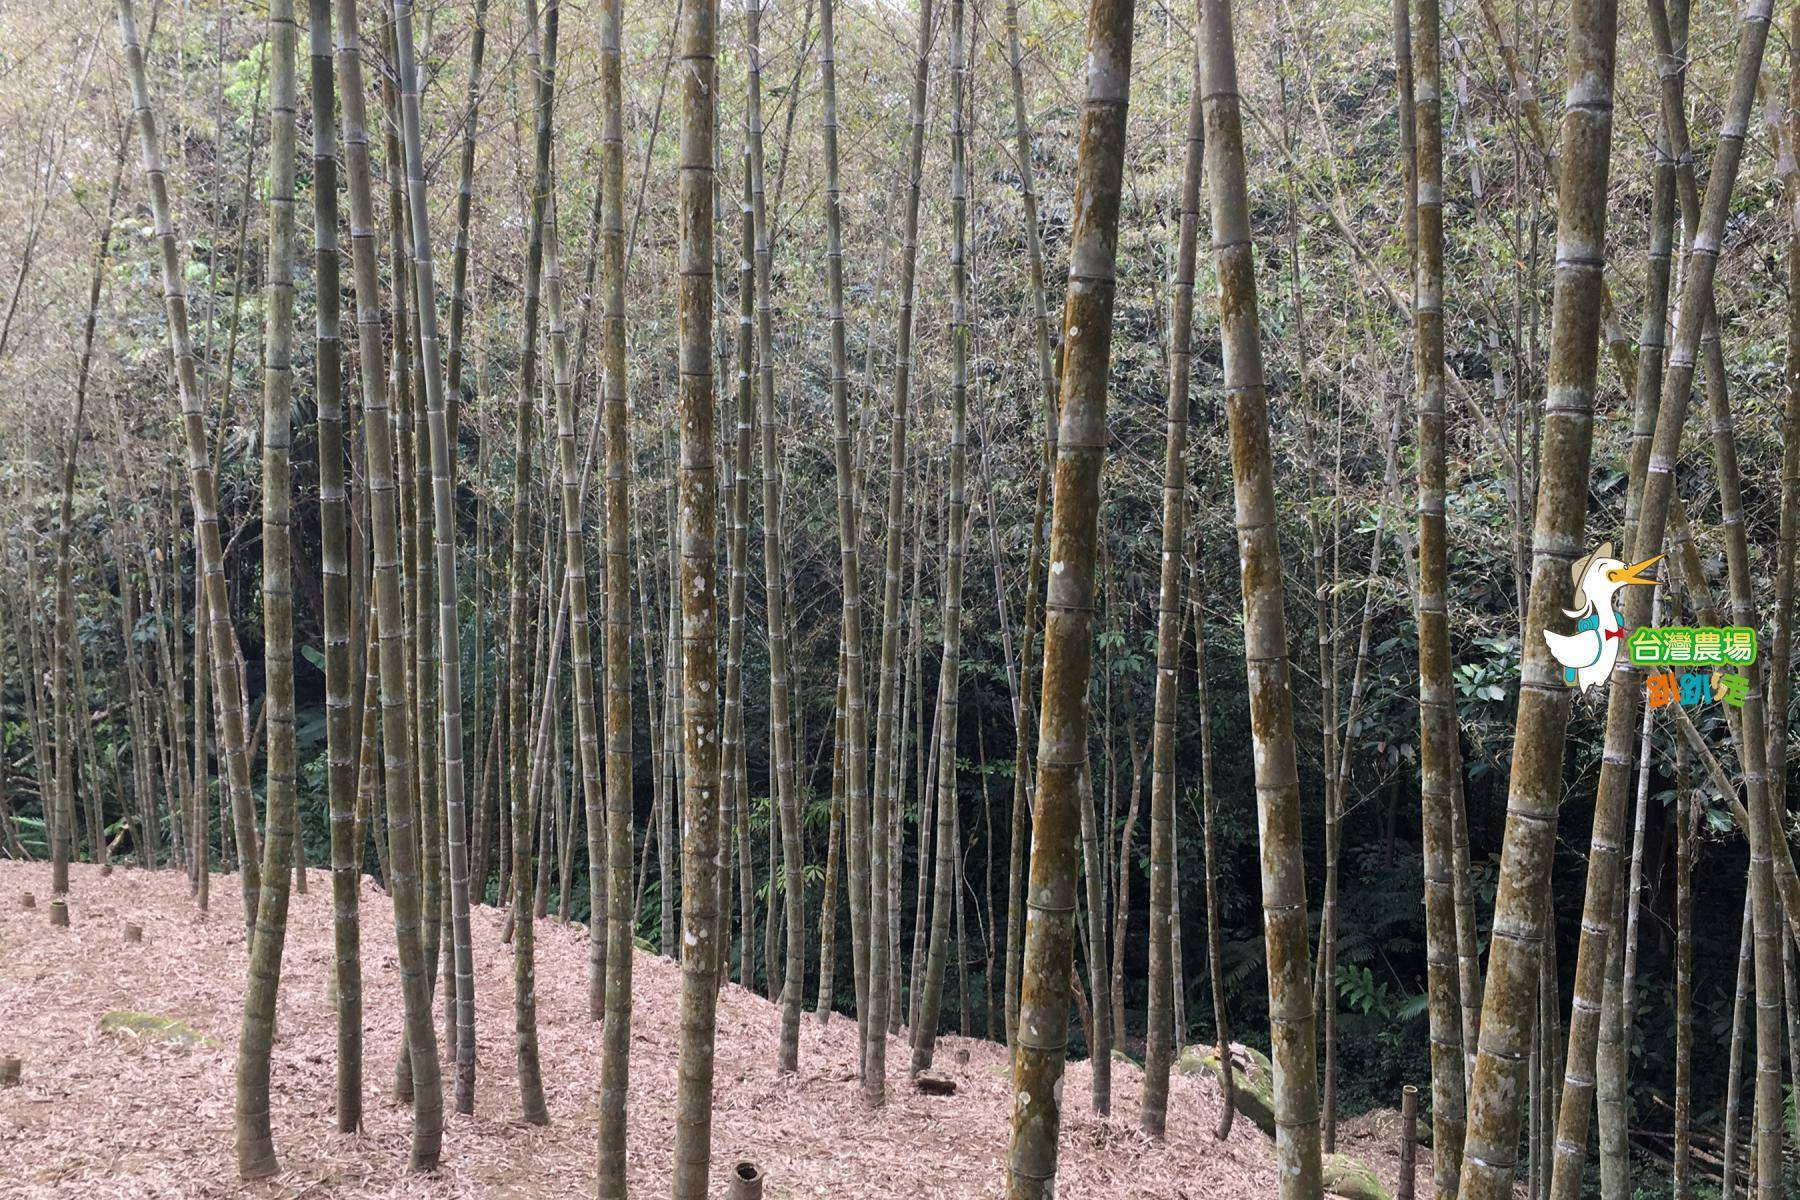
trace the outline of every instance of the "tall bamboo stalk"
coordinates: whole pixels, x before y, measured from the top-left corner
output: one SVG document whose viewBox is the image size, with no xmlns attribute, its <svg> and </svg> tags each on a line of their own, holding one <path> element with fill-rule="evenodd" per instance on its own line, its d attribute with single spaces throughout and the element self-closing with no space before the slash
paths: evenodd
<svg viewBox="0 0 1800 1200">
<path fill-rule="evenodd" d="M 1166 1127 L 1169 1075 L 1181 1032 L 1173 1027 L 1174 980 L 1171 968 L 1172 935 L 1179 922 L 1179 897 L 1174 888 L 1176 769 L 1176 722 L 1183 628 L 1182 593 L 1185 547 L 1187 418 L 1190 401 L 1194 282 L 1199 218 L 1199 192 L 1205 145 L 1205 119 L 1197 43 L 1190 87 L 1175 280 L 1173 286 L 1164 464 L 1162 554 L 1158 599 L 1157 653 L 1152 750 L 1148 980 L 1149 990 L 1141 1126 L 1148 1135 L 1161 1138 Z"/>
<path fill-rule="evenodd" d="M 414 1119 L 410 1165 L 415 1171 L 431 1170 L 438 1164 L 442 1131 L 442 1096 L 429 996 L 430 963 L 424 958 L 420 935 L 420 887 L 412 827 L 416 820 L 411 752 L 414 743 L 407 700 L 407 665 L 403 643 L 406 619 L 400 576 L 399 520 L 394 470 L 395 450 L 383 356 L 382 311 L 362 66 L 362 45 L 355 0 L 337 0 L 338 62 L 357 309 L 358 345 L 367 457 L 382 738 L 388 832 L 375 830 L 377 845 L 388 844 L 387 885 L 393 899 L 407 1043 L 410 1048 Z"/>
<path fill-rule="evenodd" d="M 890 927 L 890 911 L 901 866 L 881 832 L 897 819 L 898 791 L 893 785 L 893 759 L 898 731 L 900 584 L 907 446 L 907 412 L 911 391 L 913 319 L 924 135 L 932 30 L 932 0 L 920 0 L 908 139 L 907 194 L 901 249 L 901 287 L 897 318 L 884 565 L 880 679 L 878 688 L 872 821 L 875 832 L 870 853 L 870 896 L 869 1015 L 863 1030 L 862 1074 L 864 1099 L 874 1107 L 886 1103 L 886 1043 L 891 1009 L 901 1003 L 889 978 L 897 964 L 898 945 Z"/>
<path fill-rule="evenodd" d="M 965 107 L 968 88 L 963 0 L 951 0 L 950 17 L 949 87 L 951 91 L 951 250 L 952 304 L 950 333 L 952 345 L 951 416 L 948 511 L 938 710 L 936 833 L 937 848 L 930 934 L 922 996 L 912 1042 L 911 1071 L 915 1076 L 929 1067 L 933 1059 L 947 963 L 950 910 L 957 888 L 957 852 L 954 835 L 958 805 L 956 763 L 962 648 L 962 604 L 967 506 L 965 486 L 966 467 L 968 347 L 967 201 Z"/>
<path fill-rule="evenodd" d="M 711 1161 L 713 1061 L 717 983 L 712 941 L 716 938 L 720 758 L 718 689 L 715 436 L 712 373 L 714 140 L 716 120 L 717 0 L 688 0 L 682 25 L 682 118 L 679 157 L 680 395 L 680 574 L 682 674 L 685 681 L 682 718 L 685 801 L 683 818 L 682 913 L 684 946 L 672 1193 L 676 1200 L 704 1200 Z"/>
<path fill-rule="evenodd" d="M 1446 467 L 1444 394 L 1445 374 L 1443 304 L 1444 282 L 1442 88 L 1438 0 L 1417 0 L 1412 45 L 1412 107 L 1415 127 L 1416 245 L 1414 288 L 1414 346 L 1419 455 L 1419 510 L 1418 579 L 1420 767 L 1431 1055 L 1434 1172 L 1440 1194 L 1454 1197 L 1466 1103 L 1456 935 L 1454 827 L 1460 769 L 1447 611 L 1447 529 L 1444 515 Z"/>
<path fill-rule="evenodd" d="M 512 756 L 512 849 L 515 1027 L 522 1111 L 529 1124 L 549 1123 L 538 1059 L 533 928 L 532 821 L 528 733 L 532 669 L 528 667 L 527 584 L 531 555 L 529 519 L 538 366 L 537 343 L 544 228 L 549 200 L 557 33 L 560 4 L 552 0 L 544 7 L 541 36 L 535 0 L 528 0 L 528 59 L 532 68 L 535 121 L 535 141 L 517 405 L 510 620 Z"/>
<path fill-rule="evenodd" d="M 1036 357 L 1042 399 L 1044 440 L 1038 471 L 1027 564 L 1026 588 L 1019 655 L 1021 682 L 1020 711 L 1015 714 L 1016 738 L 1008 881 L 1008 913 L 1005 1010 L 1009 1048 L 1016 1048 L 1016 1029 L 1024 935 L 1027 814 L 1032 783 L 1028 754 L 1029 742 L 1022 732 L 1030 727 L 1039 662 L 1033 652 L 1038 617 L 1044 529 L 1048 512 L 1050 477 L 1056 457 L 1057 419 L 1057 378 L 1053 364 L 1031 141 L 1023 90 L 1023 62 L 1017 0 L 1007 0 L 1006 28 L 1012 91 L 1016 165 L 1021 182 Z"/>
<path fill-rule="evenodd" d="M 1587 1142 L 1600 990 L 1613 926 L 1624 809 L 1633 759 L 1630 750 L 1638 726 L 1639 672 L 1622 657 L 1608 699 L 1606 737 L 1599 782 L 1573 1004 L 1551 1192 L 1552 1200 L 1571 1200 L 1579 1194 Z M 1769 4 L 1753 3 L 1744 11 L 1735 75 L 1684 280 L 1676 339 L 1671 351 L 1653 438 L 1646 459 L 1646 475 L 1632 555 L 1643 560 L 1661 553 L 1673 488 L 1673 473 L 1703 328 L 1711 321 L 1711 289 L 1769 23 Z M 1746 739 L 1746 775 L 1754 789 L 1748 800 L 1753 844 L 1763 817 L 1761 738 Z M 1623 624 L 1630 629 L 1648 623 L 1651 598 L 1638 589 L 1628 589 L 1623 602 Z M 1779 970 L 1778 945 L 1771 930 L 1761 948 L 1776 954 L 1759 974 L 1759 987 L 1777 985 L 1772 973 Z M 1664 105 L 1677 151 L 1684 138 Z M 1565 159 L 1563 190 L 1566 198 L 1573 170 Z M 1761 695 L 1756 696 L 1756 721 L 1747 727 L 1761 728 Z M 1767 1018 L 1778 1021 L 1778 1001 L 1771 1004 Z"/>
<path fill-rule="evenodd" d="M 601 9 L 602 215 L 603 306 L 601 332 L 602 399 L 605 436 L 605 649 L 606 741 L 607 937 L 597 1187 L 599 1200 L 625 1200 L 629 1070 L 635 911 L 632 887 L 633 753 L 630 611 L 631 566 L 630 559 L 631 502 L 628 481 L 631 459 L 627 419 L 624 298 L 625 250 L 622 215 L 623 159 L 621 36 L 624 0 L 606 0 Z"/>
<path fill-rule="evenodd" d="M 1617 6 L 1614 0 L 1582 0 L 1571 12 L 1567 67 L 1569 90 L 1563 125 L 1557 260 L 1552 313 L 1552 343 L 1533 544 L 1533 559 L 1506 826 L 1477 1053 L 1458 1189 L 1469 1200 L 1494 1200 L 1511 1195 L 1537 996 L 1570 695 L 1542 634 L 1552 623 L 1565 628 L 1569 564 L 1583 553 L 1600 314 Z"/>
<path fill-rule="evenodd" d="M 861 557 L 849 408 L 843 284 L 842 202 L 839 170 L 838 117 L 835 63 L 835 0 L 819 0 L 822 107 L 821 129 L 825 166 L 826 263 L 840 574 L 843 699 L 841 736 L 837 738 L 842 764 L 853 966 L 859 1023 L 868 1017 L 868 976 L 871 902 L 869 892 L 870 837 L 873 824 L 868 792 L 868 710 L 866 694 Z M 820 1018 L 829 1010 L 829 986 L 820 983 Z M 830 976 L 822 952 L 822 981 Z M 833 903 L 828 892 L 827 912 Z"/>
<path fill-rule="evenodd" d="M 452 479 L 454 454 L 449 435 L 448 396 L 439 349 L 436 292 L 422 147 L 418 70 L 414 60 L 412 0 L 395 0 L 395 32 L 415 286 L 418 298 L 418 333 L 424 369 L 430 447 L 433 524 L 438 605 L 437 687 L 441 694 L 444 812 L 447 840 L 450 918 L 454 960 L 454 1002 L 456 1066 L 455 1104 L 458 1112 L 473 1112 L 475 1071 L 473 970 L 469 920 L 469 887 L 464 788 L 460 621 L 455 547 L 457 527 Z M 435 805 L 436 795 L 427 793 L 424 801 Z"/>
<path fill-rule="evenodd" d="M 1246 663 L 1256 767 L 1272 1049 L 1277 1162 L 1283 1198 L 1316 1197 L 1320 1191 L 1320 1139 L 1316 1052 L 1294 730 L 1283 604 L 1283 586 L 1247 196 L 1243 138 L 1229 0 L 1204 0 L 1201 7 L 1202 72 L 1206 114 L 1206 148 L 1225 360 L 1237 530 L 1245 615 Z"/>
<path fill-rule="evenodd" d="M 269 8 L 271 151 L 263 409 L 262 489 L 264 712 L 267 723 L 266 812 L 262 887 L 251 949 L 236 1067 L 235 1140 L 238 1168 L 242 1179 L 264 1178 L 278 1172 L 270 1124 L 270 1062 L 289 901 L 290 865 L 296 821 L 296 791 L 290 453 L 292 414 L 292 346 L 294 331 L 294 255 L 297 81 L 295 60 L 297 36 L 293 0 L 272 0 Z"/>
<path fill-rule="evenodd" d="M 781 1029 L 777 1052 L 779 1070 L 798 1070 L 798 1038 L 805 958 L 804 916 L 798 786 L 795 770 L 794 727 L 789 701 L 788 619 L 783 559 L 782 464 L 776 414 L 772 301 L 772 238 L 765 186 L 762 98 L 761 27 L 763 0 L 752 0 L 745 9 L 749 75 L 747 111 L 755 252 L 756 336 L 760 406 L 765 582 L 769 661 L 772 822 L 778 822 L 782 854 L 782 890 L 786 921 L 786 963 L 782 974 Z"/>
<path fill-rule="evenodd" d="M 319 478 L 324 629 L 335 980 L 337 1003 L 336 1119 L 338 1132 L 356 1132 L 362 1124 L 362 988 L 360 958 L 360 847 L 353 846 L 358 713 L 351 694 L 355 665 L 351 626 L 351 597 L 340 337 L 340 254 L 338 241 L 337 152 L 332 27 L 329 0 L 309 0 L 316 295 L 317 299 L 315 353 L 319 424 Z"/>
<path fill-rule="evenodd" d="M 1081 114 L 1068 291 L 1064 319 L 1065 352 L 1047 592 L 1042 709 L 1039 721 L 1038 775 L 1018 1021 L 1013 1063 L 1013 1111 L 1008 1193 L 1011 1200 L 1037 1200 L 1054 1194 L 1076 905 L 1076 861 L 1082 786 L 1088 758 L 1087 698 L 1091 663 L 1100 475 L 1105 453 L 1107 392 L 1116 279 L 1116 242 L 1129 89 L 1134 7 L 1128 0 L 1093 0 L 1089 7 L 1084 107 Z"/>
<path fill-rule="evenodd" d="M 746 137 L 741 176 L 739 306 L 737 348 L 737 414 L 730 481 L 728 566 L 730 571 L 727 624 L 724 717 L 724 808 L 734 811 L 740 896 L 740 984 L 754 987 L 755 879 L 749 836 L 749 803 L 745 761 L 742 668 L 747 580 L 749 490 L 748 486 L 754 394 L 753 387 L 755 286 L 754 281 L 754 212 L 751 196 L 752 178 Z"/>
</svg>

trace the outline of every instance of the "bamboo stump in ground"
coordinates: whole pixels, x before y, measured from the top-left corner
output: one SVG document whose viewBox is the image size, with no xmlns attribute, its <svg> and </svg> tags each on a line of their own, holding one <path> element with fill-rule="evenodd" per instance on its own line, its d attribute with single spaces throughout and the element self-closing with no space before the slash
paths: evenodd
<svg viewBox="0 0 1800 1200">
<path fill-rule="evenodd" d="M 20 898 L 20 903 L 22 908 L 28 910 L 35 909 L 36 905 L 36 898 L 34 893 L 27 891 L 22 894 Z"/>
<path fill-rule="evenodd" d="M 67 928 L 70 923 L 67 901 L 61 897 L 52 899 L 49 906 L 49 920 L 52 927 Z"/>
<path fill-rule="evenodd" d="M 124 927 L 124 939 L 126 943 L 136 944 L 143 941 L 143 926 L 133 923 L 127 923 Z"/>
<path fill-rule="evenodd" d="M 14 1087 L 20 1085 L 22 1068 L 21 1059 L 15 1056 L 0 1057 L 0 1087 Z"/>
<path fill-rule="evenodd" d="M 740 1161 L 733 1166 L 727 1192 L 727 1200 L 763 1200 L 765 1176 L 757 1165 L 748 1161 Z"/>
</svg>

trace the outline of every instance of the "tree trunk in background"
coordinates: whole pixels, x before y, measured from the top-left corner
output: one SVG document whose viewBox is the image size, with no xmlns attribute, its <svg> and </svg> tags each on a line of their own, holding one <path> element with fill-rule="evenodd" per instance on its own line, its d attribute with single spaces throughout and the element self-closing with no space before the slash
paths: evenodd
<svg viewBox="0 0 1800 1200">
<path fill-rule="evenodd" d="M 439 351 L 435 278 L 429 229 L 420 118 L 418 69 L 413 60 L 412 0 L 396 0 L 395 19 L 407 188 L 413 237 L 414 280 L 418 296 L 418 333 L 425 375 L 438 607 L 437 687 L 441 693 L 444 808 L 442 813 L 448 863 L 451 936 L 454 965 L 454 994 L 444 998 L 455 1010 L 456 1110 L 465 1113 L 473 1112 L 475 1068 L 473 968 L 469 920 L 469 888 L 464 789 L 460 621 L 455 546 L 457 528 L 452 480 L 454 452 L 449 433 L 448 398 Z M 435 805 L 436 795 L 427 792 L 424 802 Z M 421 689 L 428 692 L 433 681 L 421 680 Z M 434 810 L 426 819 L 436 823 L 440 815 Z"/>
<path fill-rule="evenodd" d="M 285 937 L 296 813 L 290 455 L 292 412 L 292 346 L 294 330 L 294 199 L 296 168 L 296 27 L 292 0 L 272 0 L 269 11 L 271 149 L 262 450 L 262 589 L 265 689 L 264 710 L 268 728 L 263 886 L 251 950 L 236 1068 L 235 1139 L 238 1170 L 243 1179 L 264 1178 L 279 1171 L 270 1126 L 270 1062 Z"/>
<path fill-rule="evenodd" d="M 207 418 L 188 328 L 186 293 L 177 237 L 171 213 L 161 141 L 152 106 L 131 0 L 118 0 L 118 18 L 131 88 L 133 113 L 140 126 L 143 164 L 150 190 L 153 219 L 160 251 L 162 280 L 170 350 L 175 366 L 196 531 L 198 571 L 204 578 L 205 614 L 220 719 L 221 741 L 241 868 L 240 877 L 248 939 L 252 937 L 261 884 L 256 845 L 255 818 L 251 803 L 242 682 L 228 649 L 234 645 L 218 518 L 217 472 L 209 451 Z"/>
<path fill-rule="evenodd" d="M 472 206 L 472 186 L 481 95 L 483 91 L 482 70 L 487 32 L 486 19 L 488 0 L 474 0 L 469 48 L 469 71 L 459 164 L 452 260 L 452 283 L 447 354 L 445 371 L 449 442 L 453 452 L 457 445 L 465 353 L 465 320 L 467 313 L 467 277 Z M 477 653 L 476 712 L 480 713 L 480 657 Z M 474 740 L 479 748 L 481 731 L 478 717 Z M 481 774 L 479 761 L 474 772 L 479 781 Z M 478 552 L 477 561 L 485 561 Z"/>
<path fill-rule="evenodd" d="M 1054 567 L 1047 584 L 1043 690 L 1028 901 L 1033 913 L 1026 923 L 1013 1068 L 1013 1109 L 1008 1192 L 1010 1200 L 1047 1200 L 1054 1192 L 1076 906 L 1077 856 L 1082 781 L 1086 765 L 1100 476 L 1104 458 L 1121 176 L 1125 154 L 1134 7 L 1128 0 L 1091 0 L 1088 21 L 1085 104 L 1081 115 L 1069 281 L 1064 320 L 1066 343 L 1050 554 Z"/>
<path fill-rule="evenodd" d="M 1215 1048 L 1220 1064 L 1230 1063 L 1230 1032 L 1223 967 L 1223 939 L 1217 891 L 1216 820 L 1216 799 L 1213 776 L 1214 763 L 1206 644 L 1200 585 L 1201 539 L 1197 535 L 1190 567 L 1190 606 L 1196 657 L 1197 708 L 1201 748 L 1202 839 L 1207 938 L 1207 969 L 1211 985 L 1212 1012 L 1215 1025 Z M 1223 1070 L 1220 1077 L 1222 1095 L 1221 1116 L 1214 1135 L 1221 1141 L 1228 1136 L 1235 1117 L 1235 1073 Z M 1184 1023 L 1177 1018 L 1177 1035 L 1184 1033 Z"/>
<path fill-rule="evenodd" d="M 555 397 L 565 583 L 569 621 L 569 642 L 577 758 L 590 871 L 589 948 L 603 935 L 604 914 L 595 904 L 600 893 L 599 872 L 592 870 L 599 856 L 603 803 L 599 733 L 594 694 L 594 677 L 582 494 L 584 472 L 577 448 L 574 377 L 565 317 L 560 258 L 560 217 L 553 210 L 547 244 L 545 273 Z M 560 918 L 567 921 L 567 901 L 574 858 L 572 801 L 568 817 L 560 828 Z M 603 1016 L 604 962 L 596 963 L 589 953 L 588 1010 L 592 1021 Z"/>
<path fill-rule="evenodd" d="M 1202 71 L 1205 95 L 1207 175 L 1211 181 L 1213 237 L 1219 283 L 1221 336 L 1224 345 L 1238 545 L 1244 602 L 1248 690 L 1256 766 L 1272 1048 L 1277 1163 L 1283 1200 L 1319 1196 L 1321 1185 L 1316 1049 L 1292 703 L 1283 604 L 1284 594 L 1247 198 L 1244 150 L 1229 0 L 1203 0 L 1201 7 Z"/>
<path fill-rule="evenodd" d="M 730 479 L 728 564 L 730 570 L 725 684 L 723 777 L 729 796 L 724 807 L 734 810 L 740 897 L 740 985 L 753 989 L 755 977 L 755 872 L 750 844 L 749 803 L 745 763 L 742 668 L 747 580 L 749 490 L 748 486 L 754 395 L 752 384 L 754 306 L 754 217 L 748 137 L 744 142 L 740 215 L 739 333 L 737 340 L 737 414 Z"/>
<path fill-rule="evenodd" d="M 537 381 L 537 336 L 544 229 L 549 192 L 558 0 L 550 0 L 543 14 L 541 47 L 535 1 L 528 5 L 535 120 L 535 146 L 518 391 L 512 534 L 510 643 L 512 750 L 512 875 L 516 1044 L 522 1114 L 529 1124 L 549 1123 L 538 1059 L 533 928 L 532 829 L 529 777 L 529 691 L 527 585 L 532 553 L 529 520 Z"/>
<path fill-rule="evenodd" d="M 632 888 L 633 758 L 630 611 L 631 454 L 626 406 L 625 249 L 622 216 L 623 179 L 622 54 L 623 0 L 606 0 L 601 9 L 602 213 L 602 391 L 605 437 L 605 643 L 606 749 L 607 937 L 597 1179 L 598 1200 L 625 1200 L 629 1069 L 634 941 L 637 912 Z M 722 957 L 728 953 L 728 941 L 722 937 L 717 950 Z"/>
<path fill-rule="evenodd" d="M 835 56 L 835 0 L 819 0 L 821 79 L 823 112 L 821 128 L 825 167 L 826 260 L 840 572 L 843 687 L 842 728 L 836 741 L 842 764 L 853 969 L 859 1024 L 866 1022 L 869 1011 L 868 981 L 871 931 L 870 862 L 872 833 L 879 833 L 869 807 L 869 743 L 859 522 L 856 506 L 858 484 L 853 474 L 843 286 L 843 251 Z M 822 950 L 819 1013 L 823 1021 L 831 1005 L 828 961 Z M 826 905 L 829 919 L 835 895 L 829 890 Z M 835 936 L 835 920 L 831 920 L 825 936 Z"/>
<path fill-rule="evenodd" d="M 907 456 L 906 437 L 911 384 L 914 305 L 924 132 L 932 34 L 932 0 L 920 0 L 907 158 L 907 197 L 901 249 L 901 292 L 897 317 L 893 396 L 893 420 L 888 477 L 880 677 L 878 691 L 872 812 L 873 830 L 882 831 L 899 822 L 899 791 L 893 784 L 895 747 L 900 728 L 899 693 L 900 580 Z M 863 1030 L 862 1071 L 864 1101 L 875 1107 L 886 1101 L 886 1040 L 890 1025 L 890 1009 L 899 1010 L 901 1000 L 892 982 L 897 977 L 898 927 L 889 920 L 896 896 L 902 864 L 886 838 L 875 836 L 870 857 L 870 902 L 869 1014 Z"/>
<path fill-rule="evenodd" d="M 1613 0 L 1580 0 L 1571 11 L 1567 66 L 1570 88 L 1563 128 L 1551 351 L 1533 546 L 1533 560 L 1508 805 L 1476 1064 L 1468 1099 L 1465 1153 L 1459 1168 L 1440 1150 L 1439 1195 L 1462 1195 L 1468 1200 L 1499 1200 L 1512 1194 L 1545 931 L 1570 692 L 1542 634 L 1553 623 L 1567 629 L 1568 565 L 1583 554 L 1598 343 L 1617 8 Z"/>
<path fill-rule="evenodd" d="M 782 1013 L 777 1062 L 782 1071 L 798 1071 L 798 1035 L 805 963 L 804 900 L 798 788 L 795 769 L 794 726 L 790 710 L 786 578 L 783 562 L 782 461 L 777 429 L 772 308 L 772 237 L 764 181 L 764 139 L 761 92 L 761 19 L 764 0 L 753 0 L 745 9 L 749 67 L 748 112 L 752 208 L 755 243 L 756 337 L 759 374 L 766 609 L 770 674 L 771 824 L 779 829 L 782 857 L 782 893 L 786 918 L 786 955 L 780 1001 Z M 774 865 L 771 861 L 771 906 L 774 898 Z"/>
<path fill-rule="evenodd" d="M 954 835 L 957 813 L 957 740 L 962 659 L 962 603 L 967 505 L 965 488 L 968 331 L 967 208 L 965 104 L 968 87 L 963 0 L 951 0 L 948 86 L 951 91 L 951 208 L 952 212 L 951 413 L 948 512 L 938 712 L 936 835 L 937 846 L 930 932 L 922 994 L 912 1042 L 911 1073 L 916 1076 L 930 1067 L 934 1054 L 949 948 L 951 907 L 958 892 L 958 850 Z M 923 860 L 918 868 L 923 888 Z"/>
<path fill-rule="evenodd" d="M 1172 937 L 1180 918 L 1179 894 L 1174 888 L 1176 775 L 1176 731 L 1183 619 L 1181 598 L 1185 549 L 1187 419 L 1191 395 L 1191 350 L 1194 286 L 1205 129 L 1199 56 L 1196 44 L 1190 93 L 1171 322 L 1169 388 L 1166 407 L 1162 550 L 1158 605 L 1157 652 L 1152 749 L 1147 1027 L 1141 1121 L 1143 1131 L 1159 1139 L 1165 1132 L 1170 1069 L 1184 1032 L 1172 1025 L 1175 983 L 1171 968 Z"/>
<path fill-rule="evenodd" d="M 1031 725 L 1041 662 L 1033 653 L 1039 609 L 1043 532 L 1048 512 L 1050 477 L 1056 458 L 1057 418 L 1057 382 L 1052 355 L 1029 121 L 1024 101 L 1022 55 L 1017 0 L 1008 0 L 1005 14 L 1015 139 L 1015 164 L 1020 175 L 1036 355 L 1043 409 L 1044 447 L 1039 463 L 1028 558 L 1021 639 L 1019 648 L 1020 704 L 1015 717 L 1016 742 L 1008 876 L 1005 1006 L 1008 1047 L 1015 1050 L 1024 932 L 1027 821 L 1032 782 L 1027 731 Z"/>
</svg>

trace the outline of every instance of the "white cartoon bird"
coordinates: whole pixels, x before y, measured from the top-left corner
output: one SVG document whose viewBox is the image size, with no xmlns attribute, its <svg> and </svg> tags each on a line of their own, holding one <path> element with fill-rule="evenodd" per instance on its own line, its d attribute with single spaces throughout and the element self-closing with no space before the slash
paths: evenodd
<svg viewBox="0 0 1800 1200">
<path fill-rule="evenodd" d="M 1584 691 L 1601 683 L 1611 674 L 1625 634 L 1613 602 L 1617 592 L 1626 585 L 1653 584 L 1657 581 L 1641 574 L 1661 559 L 1661 554 L 1629 566 L 1614 556 L 1610 541 L 1573 564 L 1571 572 L 1579 607 L 1564 610 L 1566 615 L 1577 619 L 1576 633 L 1567 635 L 1545 629 L 1544 637 L 1554 658 L 1564 666 L 1565 681 Z"/>
</svg>

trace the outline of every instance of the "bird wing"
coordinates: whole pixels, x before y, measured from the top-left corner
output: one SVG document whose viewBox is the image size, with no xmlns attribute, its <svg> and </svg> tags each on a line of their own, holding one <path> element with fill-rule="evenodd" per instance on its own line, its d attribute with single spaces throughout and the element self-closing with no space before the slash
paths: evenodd
<svg viewBox="0 0 1800 1200">
<path fill-rule="evenodd" d="M 1565 635 L 1549 630 L 1544 630 L 1543 635 L 1554 657 L 1564 665 L 1578 670 L 1597 662 L 1600 656 L 1602 639 L 1597 630 L 1585 630 L 1572 635 Z"/>
</svg>

